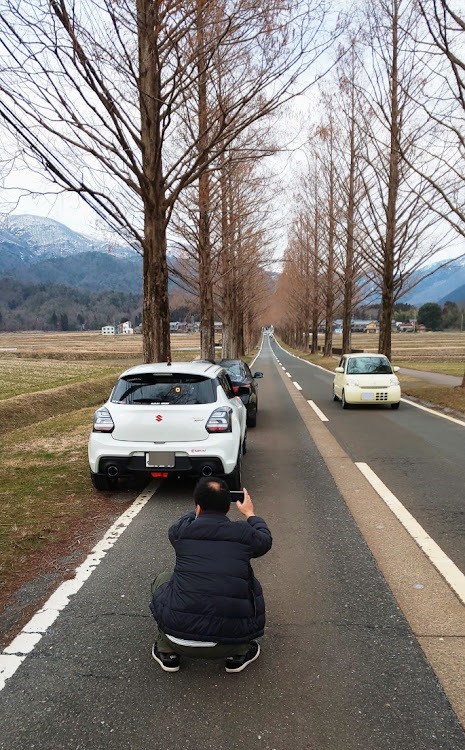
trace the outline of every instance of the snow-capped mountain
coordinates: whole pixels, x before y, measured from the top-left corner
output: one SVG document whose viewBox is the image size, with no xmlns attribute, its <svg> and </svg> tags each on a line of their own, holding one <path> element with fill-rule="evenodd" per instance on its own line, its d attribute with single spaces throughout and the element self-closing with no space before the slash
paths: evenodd
<svg viewBox="0 0 465 750">
<path fill-rule="evenodd" d="M 441 268 L 444 261 L 439 261 L 426 267 L 421 269 L 420 276 L 431 274 L 403 296 L 400 301 L 419 306 L 428 302 L 435 302 L 443 305 L 446 301 L 454 301 L 459 303 L 465 300 L 465 293 L 459 289 L 465 285 L 465 257 L 462 257 Z"/>
<path fill-rule="evenodd" d="M 52 219 L 31 215 L 10 215 L 0 226 L 0 271 L 5 274 L 8 269 L 26 263 L 34 263 L 53 258 L 62 258 L 85 252 L 95 252 L 110 253 L 115 257 L 133 258 L 136 254 L 133 249 L 116 244 L 111 246 L 104 242 L 73 231 L 61 223 Z"/>
</svg>

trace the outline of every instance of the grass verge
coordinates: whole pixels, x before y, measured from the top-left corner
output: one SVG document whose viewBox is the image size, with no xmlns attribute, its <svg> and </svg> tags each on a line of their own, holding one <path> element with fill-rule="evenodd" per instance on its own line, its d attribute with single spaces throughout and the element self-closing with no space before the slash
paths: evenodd
<svg viewBox="0 0 465 750">
<path fill-rule="evenodd" d="M 26 565 L 29 556 L 41 550 L 48 544 L 58 542 L 69 533 L 70 526 L 98 508 L 103 497 L 93 490 L 90 484 L 86 449 L 93 409 L 86 408 L 54 417 L 42 423 L 9 432 L 4 439 L 4 455 L 0 468 L 0 501 L 2 511 L 0 529 L 0 572 L 3 586 L 14 576 L 20 574 Z"/>
<path fill-rule="evenodd" d="M 104 402 L 108 397 L 117 378 L 112 374 L 104 377 L 85 381 L 80 383 L 62 386 L 28 394 L 23 394 L 0 402 L 0 434 L 4 434 L 11 430 L 40 422 L 50 417 L 65 414 L 84 407 L 96 406 Z"/>
</svg>

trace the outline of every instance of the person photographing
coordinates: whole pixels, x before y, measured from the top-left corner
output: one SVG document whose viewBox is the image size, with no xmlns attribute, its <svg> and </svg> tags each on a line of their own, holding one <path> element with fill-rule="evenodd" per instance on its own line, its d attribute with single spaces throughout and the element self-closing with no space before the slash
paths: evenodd
<svg viewBox="0 0 465 750">
<path fill-rule="evenodd" d="M 272 547 L 272 537 L 266 522 L 255 514 L 252 500 L 245 488 L 243 502 L 237 501 L 236 506 L 246 519 L 242 521 L 232 521 L 227 517 L 232 497 L 228 486 L 222 478 L 201 478 L 194 489 L 195 509 L 183 516 L 171 526 L 168 533 L 176 554 L 174 573 L 162 572 L 152 584 L 152 599 L 150 608 L 158 626 L 158 638 L 152 649 L 152 657 L 165 672 L 179 671 L 181 656 L 213 659 L 224 658 L 226 672 L 240 672 L 260 656 L 260 646 L 255 639 L 263 635 L 265 623 L 265 605 L 261 585 L 254 575 L 250 560 L 262 556 Z"/>
</svg>

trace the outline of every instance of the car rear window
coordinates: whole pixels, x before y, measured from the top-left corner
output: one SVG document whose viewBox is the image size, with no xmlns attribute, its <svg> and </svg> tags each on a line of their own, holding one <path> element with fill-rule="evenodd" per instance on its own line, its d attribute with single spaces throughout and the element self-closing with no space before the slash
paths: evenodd
<svg viewBox="0 0 465 750">
<path fill-rule="evenodd" d="M 233 382 L 237 380 L 238 381 L 244 379 L 245 374 L 241 364 L 239 363 L 231 363 L 233 364 L 225 363 L 227 364 L 222 363 L 222 365 L 227 372 L 229 376 Z"/>
<path fill-rule="evenodd" d="M 163 404 L 180 405 L 212 403 L 217 399 L 212 380 L 201 376 L 175 373 L 171 374 L 162 374 L 144 373 L 136 375 L 130 375 L 118 381 L 111 398 L 111 402 L 130 404 Z"/>
<path fill-rule="evenodd" d="M 389 360 L 383 356 L 378 357 L 358 357 L 349 359 L 347 367 L 347 374 L 392 374 L 392 369 Z"/>
</svg>

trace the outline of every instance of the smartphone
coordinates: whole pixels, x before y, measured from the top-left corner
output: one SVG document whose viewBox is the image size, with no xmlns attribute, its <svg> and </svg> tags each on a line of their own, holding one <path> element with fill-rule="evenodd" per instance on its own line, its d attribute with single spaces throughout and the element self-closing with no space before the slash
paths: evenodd
<svg viewBox="0 0 465 750">
<path fill-rule="evenodd" d="M 240 491 L 230 491 L 231 499 L 232 503 L 237 501 L 241 503 L 245 502 L 244 501 L 244 491 L 242 490 Z"/>
</svg>

